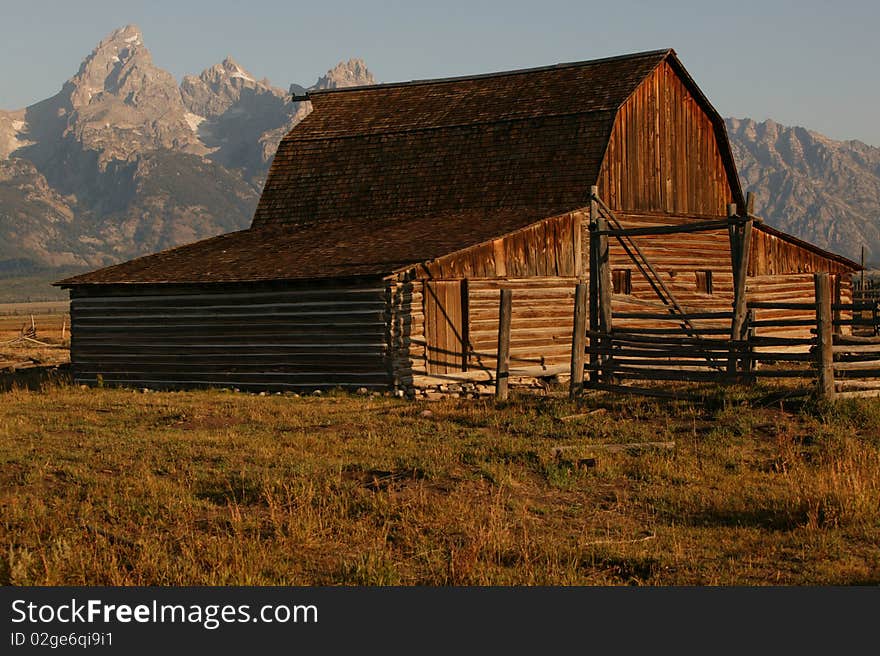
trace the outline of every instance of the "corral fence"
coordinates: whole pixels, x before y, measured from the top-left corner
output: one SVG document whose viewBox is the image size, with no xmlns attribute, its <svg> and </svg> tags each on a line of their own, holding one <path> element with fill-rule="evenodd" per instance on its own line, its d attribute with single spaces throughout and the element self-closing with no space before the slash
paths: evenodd
<svg viewBox="0 0 880 656">
<path fill-rule="evenodd" d="M 815 273 L 813 302 L 748 301 L 746 290 L 753 222 L 760 220 L 751 213 L 753 197 L 748 193 L 745 211 L 738 217 L 736 205 L 728 205 L 728 218 L 678 224 L 625 229 L 592 187 L 590 203 L 589 281 L 575 285 L 569 395 L 573 399 L 588 389 L 689 399 L 687 391 L 663 389 L 656 383 L 752 384 L 762 379 L 798 379 L 815 387 L 821 397 L 829 399 L 857 396 L 880 396 L 880 293 L 861 288 L 854 289 L 853 302 L 842 302 L 840 280 L 828 273 Z M 729 234 L 734 294 L 730 311 L 691 307 L 680 303 L 638 244 L 637 237 L 726 230 Z M 614 238 L 656 295 L 656 300 L 627 299 L 626 309 L 612 307 L 613 289 L 609 240 Z M 497 399 L 506 399 L 512 374 L 510 344 L 512 290 L 500 289 L 500 296 L 496 368 L 493 379 Z M 543 376 L 562 368 L 518 361 L 517 373 Z"/>
<path fill-rule="evenodd" d="M 613 312 L 612 319 L 640 320 L 644 325 L 601 331 L 586 331 L 584 378 L 580 388 L 665 396 L 671 393 L 632 385 L 632 381 L 654 381 L 726 384 L 730 383 L 751 384 L 763 378 L 785 378 L 809 380 L 824 398 L 859 396 L 880 396 L 880 324 L 876 319 L 876 305 L 871 303 L 833 303 L 829 274 L 814 274 L 815 303 L 749 302 L 741 340 L 730 339 L 730 328 L 704 327 L 682 336 L 682 329 L 657 327 L 659 322 L 668 322 L 671 315 L 659 313 Z M 683 316 L 695 323 L 733 321 L 732 312 L 693 312 Z M 812 314 L 809 318 L 756 318 L 756 311 L 793 311 Z M 798 337 L 769 335 L 760 333 L 801 327 L 809 336 Z M 579 384 L 574 370 L 572 390 Z M 844 334 L 848 328 L 854 334 Z"/>
<path fill-rule="evenodd" d="M 589 389 L 665 396 L 677 394 L 632 384 L 638 381 L 661 381 L 681 383 L 751 384 L 763 377 L 813 379 L 820 395 L 827 399 L 850 396 L 880 395 L 880 324 L 877 298 L 857 298 L 851 303 L 841 303 L 839 284 L 833 284 L 829 273 L 814 273 L 814 303 L 748 302 L 746 288 L 752 226 L 757 217 L 751 214 L 753 199 L 750 193 L 743 216 L 738 216 L 736 206 L 729 205 L 727 222 L 707 221 L 683 225 L 624 229 L 611 210 L 599 199 L 595 186 L 591 193 L 590 220 L 590 283 L 577 285 L 571 367 L 571 398 Z M 725 224 L 729 233 L 733 275 L 734 299 L 731 311 L 714 311 L 682 307 L 632 238 L 641 235 L 669 235 L 717 229 Z M 612 288 L 608 239 L 616 239 L 658 296 L 653 308 L 638 312 L 615 312 L 612 306 Z"/>
</svg>

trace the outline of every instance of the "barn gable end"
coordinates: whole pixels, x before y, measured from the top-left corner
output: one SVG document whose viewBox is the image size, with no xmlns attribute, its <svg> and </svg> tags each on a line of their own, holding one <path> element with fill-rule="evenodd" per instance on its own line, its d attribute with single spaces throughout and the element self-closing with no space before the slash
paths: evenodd
<svg viewBox="0 0 880 656">
<path fill-rule="evenodd" d="M 600 196 L 616 211 L 661 213 L 682 216 L 725 216 L 727 203 L 734 202 L 743 207 L 742 194 L 722 119 L 701 93 L 675 57 L 671 55 L 658 65 L 619 108 L 608 143 L 598 180 Z"/>
</svg>

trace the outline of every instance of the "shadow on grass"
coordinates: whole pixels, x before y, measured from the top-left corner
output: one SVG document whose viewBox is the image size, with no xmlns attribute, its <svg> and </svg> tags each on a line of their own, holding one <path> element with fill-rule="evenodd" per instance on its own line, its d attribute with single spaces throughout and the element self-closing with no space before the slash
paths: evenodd
<svg viewBox="0 0 880 656">
<path fill-rule="evenodd" d="M 755 528 L 774 531 L 791 531 L 802 527 L 807 523 L 806 510 L 802 513 L 770 509 L 743 509 L 733 508 L 729 509 L 719 508 L 676 517 L 676 524 L 685 526 L 713 528 L 725 527 L 734 528 Z"/>
<path fill-rule="evenodd" d="M 52 385 L 63 385 L 73 383 L 69 364 L 64 364 L 28 367 L 12 371 L 6 370 L 0 371 L 0 392 L 7 392 L 15 388 L 36 391 Z"/>
</svg>

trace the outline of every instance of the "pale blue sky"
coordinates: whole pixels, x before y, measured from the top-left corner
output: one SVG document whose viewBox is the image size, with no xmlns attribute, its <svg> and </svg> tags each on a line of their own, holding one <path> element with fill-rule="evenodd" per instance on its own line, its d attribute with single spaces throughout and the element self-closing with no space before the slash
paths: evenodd
<svg viewBox="0 0 880 656">
<path fill-rule="evenodd" d="M 130 23 L 139 24 L 156 63 L 178 76 L 198 72 L 229 54 L 256 75 L 285 88 L 292 82 L 308 85 L 339 60 L 361 56 L 381 82 L 450 76 L 581 60 L 666 47 L 674 47 L 691 74 L 723 116 L 772 118 L 782 123 L 807 127 L 839 139 L 857 139 L 880 146 L 880 89 L 877 70 L 880 61 L 880 1 L 777 1 L 699 2 L 611 0 L 602 3 L 547 0 L 396 2 L 273 1 L 99 0 L 0 0 L 0 109 L 16 109 L 55 93 L 99 40 L 115 28 Z"/>
</svg>

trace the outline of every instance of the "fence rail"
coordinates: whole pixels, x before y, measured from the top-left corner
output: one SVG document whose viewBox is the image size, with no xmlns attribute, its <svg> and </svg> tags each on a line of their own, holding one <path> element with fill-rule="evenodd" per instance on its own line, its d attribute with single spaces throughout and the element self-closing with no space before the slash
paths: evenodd
<svg viewBox="0 0 880 656">
<path fill-rule="evenodd" d="M 829 275 L 814 274 L 815 302 L 754 301 L 746 304 L 747 311 L 739 339 L 732 339 L 732 328 L 696 327 L 690 319 L 715 324 L 735 319 L 733 312 L 690 311 L 686 314 L 665 314 L 661 312 L 610 312 L 611 318 L 643 321 L 646 325 L 628 325 L 607 330 L 601 325 L 584 331 L 585 339 L 582 345 L 585 355 L 588 378 L 582 384 L 585 389 L 628 391 L 644 394 L 648 389 L 625 384 L 636 380 L 706 383 L 752 383 L 763 378 L 792 378 L 814 381 L 823 397 L 880 396 L 880 325 L 876 303 L 859 300 L 851 303 L 834 302 Z M 760 330 L 809 327 L 810 337 L 798 337 L 763 335 Z M 766 312 L 800 310 L 811 315 L 803 318 L 756 318 L 756 309 Z M 687 327 L 658 328 L 656 321 L 688 320 Z"/>
</svg>

